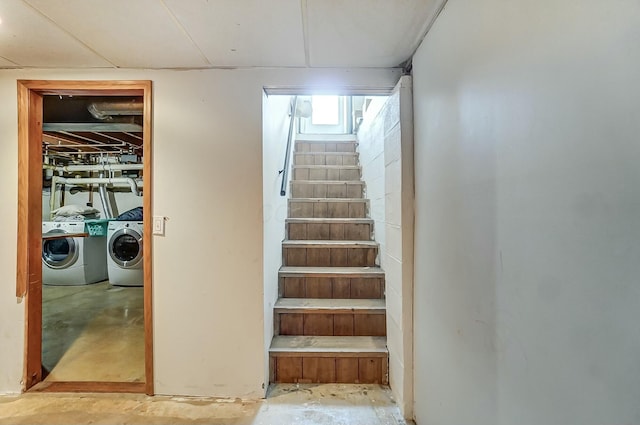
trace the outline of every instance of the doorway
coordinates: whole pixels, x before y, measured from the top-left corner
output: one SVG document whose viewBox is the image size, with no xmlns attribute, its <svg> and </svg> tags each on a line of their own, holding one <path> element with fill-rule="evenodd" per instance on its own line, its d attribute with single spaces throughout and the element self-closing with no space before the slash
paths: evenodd
<svg viewBox="0 0 640 425">
<path fill-rule="evenodd" d="M 18 253 L 17 296 L 25 300 L 25 330 L 26 334 L 23 390 L 138 392 L 153 393 L 151 243 L 151 81 L 47 81 L 19 80 L 18 85 L 19 152 L 18 181 Z M 142 379 L 109 379 L 43 381 L 48 371 L 43 366 L 43 241 L 43 216 L 54 217 L 48 207 L 43 213 L 43 182 L 54 172 L 62 172 L 65 143 L 77 144 L 79 139 L 89 138 L 87 132 L 101 135 L 103 147 L 90 147 L 94 140 L 86 140 L 88 149 L 72 146 L 65 152 L 76 152 L 78 158 L 87 157 L 87 151 L 119 152 L 118 163 L 122 153 L 140 157 L 139 181 L 142 186 L 142 210 L 147 211 L 139 223 L 141 258 L 139 270 L 143 285 L 140 289 L 144 340 L 141 348 L 144 352 Z M 103 100 L 112 105 L 108 100 L 137 99 L 139 110 L 139 133 L 134 132 L 135 123 L 124 123 L 120 117 L 109 117 L 109 124 L 120 124 L 124 138 L 140 139 L 128 147 L 133 152 L 123 152 L 114 141 L 108 139 L 114 135 L 81 126 L 74 135 L 68 123 L 62 128 L 48 128 L 44 118 L 45 104 L 56 99 L 84 99 Z M 51 247 L 50 259 L 54 259 L 69 248 L 68 244 L 83 245 L 106 248 L 107 219 L 85 228 L 85 234 L 78 237 L 65 237 Z M 82 284 L 101 280 L 99 268 L 91 266 L 91 279 L 83 276 Z M 107 196 L 114 197 L 105 190 L 102 197 L 103 212 L 109 209 Z M 58 130 L 68 133 L 57 139 L 57 143 L 51 143 L 52 133 Z M 57 182 L 49 185 L 51 198 L 55 200 Z M 42 164 L 59 155 L 56 164 Z M 47 235 L 45 243 L 56 239 L 55 235 Z M 54 274 L 54 283 L 60 283 L 60 274 Z M 48 281 L 52 279 L 50 269 L 46 269 Z M 91 205 L 93 190 L 90 185 L 89 200 Z M 74 180 L 76 194 L 80 180 Z M 124 180 L 136 182 L 129 174 Z M 98 187 L 103 180 L 99 178 L 94 181 Z M 107 166 L 109 154 L 102 157 Z M 110 210 L 106 218 L 115 217 Z M 91 174 L 84 183 L 91 183 Z M 59 182 L 65 183 L 65 177 L 60 177 Z M 93 254 L 86 250 L 87 259 Z M 60 191 L 68 196 L 71 191 Z M 121 115 L 117 110 L 113 115 Z"/>
</svg>

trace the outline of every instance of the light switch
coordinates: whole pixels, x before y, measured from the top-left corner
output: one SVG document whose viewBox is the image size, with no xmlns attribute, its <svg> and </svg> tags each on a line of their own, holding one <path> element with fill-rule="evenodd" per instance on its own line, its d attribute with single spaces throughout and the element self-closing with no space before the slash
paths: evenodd
<svg viewBox="0 0 640 425">
<path fill-rule="evenodd" d="M 163 216 L 153 216 L 153 234 L 156 235 L 164 235 L 165 217 Z"/>
</svg>

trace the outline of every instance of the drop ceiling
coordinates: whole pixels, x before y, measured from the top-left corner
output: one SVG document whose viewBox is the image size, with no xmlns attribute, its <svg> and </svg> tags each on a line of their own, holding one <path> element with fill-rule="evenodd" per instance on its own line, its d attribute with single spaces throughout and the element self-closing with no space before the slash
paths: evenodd
<svg viewBox="0 0 640 425">
<path fill-rule="evenodd" d="M 143 68 L 154 69 L 177 68 L 183 69 L 229 67 L 395 67 L 410 58 L 445 0 L 0 0 L 0 68 Z"/>
</svg>

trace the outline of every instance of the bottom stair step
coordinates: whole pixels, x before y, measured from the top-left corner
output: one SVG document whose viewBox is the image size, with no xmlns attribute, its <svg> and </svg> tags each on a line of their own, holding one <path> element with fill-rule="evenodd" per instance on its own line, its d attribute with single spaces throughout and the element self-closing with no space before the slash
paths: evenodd
<svg viewBox="0 0 640 425">
<path fill-rule="evenodd" d="M 277 336 L 273 338 L 270 350 L 270 358 L 271 382 L 282 383 L 363 383 L 388 384 L 388 351 L 386 347 L 386 337 L 373 337 L 365 336 L 347 337 L 317 336 Z"/>
<path fill-rule="evenodd" d="M 270 350 L 270 355 L 283 356 L 306 356 L 310 355 L 317 356 L 330 356 L 334 355 L 349 356 L 359 356 L 363 355 L 372 356 L 386 356 L 388 352 L 386 344 L 386 337 L 356 336 L 351 337 L 317 336 L 277 336 L 273 338 Z"/>
</svg>

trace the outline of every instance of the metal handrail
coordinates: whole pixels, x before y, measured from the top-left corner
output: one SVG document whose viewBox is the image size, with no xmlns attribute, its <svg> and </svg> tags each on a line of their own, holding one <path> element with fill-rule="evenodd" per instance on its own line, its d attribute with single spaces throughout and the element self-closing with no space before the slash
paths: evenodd
<svg viewBox="0 0 640 425">
<path fill-rule="evenodd" d="M 290 118 L 289 130 L 284 161 L 283 168 L 279 172 L 282 176 L 282 180 L 281 184 L 280 193 L 281 196 L 286 196 L 286 187 L 288 180 L 288 175 L 291 152 L 291 147 L 293 139 L 294 123 L 296 115 L 297 101 L 297 96 L 294 96 L 293 101 L 291 105 Z"/>
</svg>

